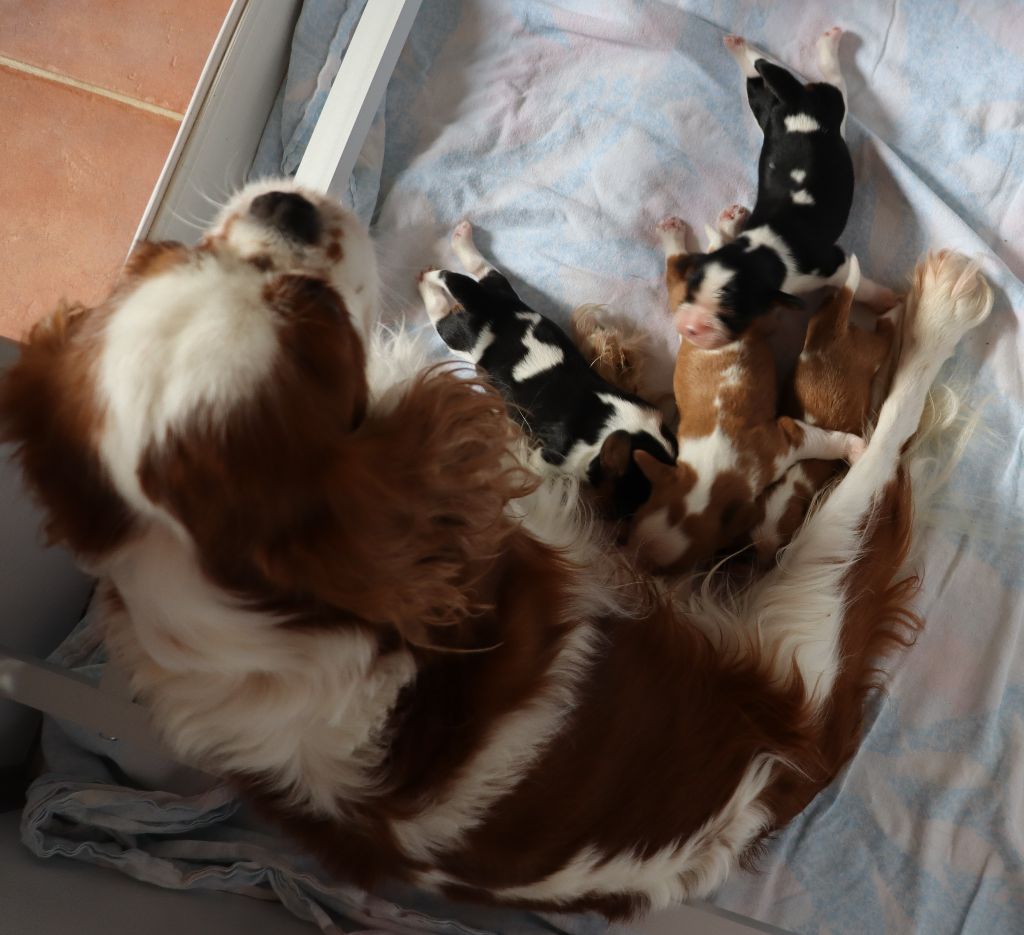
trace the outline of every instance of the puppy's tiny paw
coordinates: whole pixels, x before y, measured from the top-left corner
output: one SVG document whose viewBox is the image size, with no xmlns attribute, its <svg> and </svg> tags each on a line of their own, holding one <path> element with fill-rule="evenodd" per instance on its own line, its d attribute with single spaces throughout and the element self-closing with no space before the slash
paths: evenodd
<svg viewBox="0 0 1024 935">
<path fill-rule="evenodd" d="M 688 229 L 688 225 L 681 218 L 674 216 L 668 216 L 660 221 L 655 228 L 660 233 L 684 234 Z"/>
<path fill-rule="evenodd" d="M 746 44 L 746 40 L 742 37 L 734 34 L 730 34 L 723 37 L 723 43 L 729 50 L 737 50 L 742 49 Z"/>
<path fill-rule="evenodd" d="M 867 445 L 863 438 L 856 436 L 850 436 L 847 445 L 846 459 L 851 465 L 857 462 L 865 452 Z"/>
<path fill-rule="evenodd" d="M 453 240 L 459 240 L 464 239 L 470 236 L 472 232 L 472 224 L 467 220 L 462 220 L 454 229 L 452 236 Z"/>
</svg>

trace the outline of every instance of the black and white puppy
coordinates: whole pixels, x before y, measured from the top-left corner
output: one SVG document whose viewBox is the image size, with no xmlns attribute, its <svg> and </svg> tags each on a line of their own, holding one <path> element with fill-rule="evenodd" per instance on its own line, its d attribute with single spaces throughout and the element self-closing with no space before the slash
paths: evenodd
<svg viewBox="0 0 1024 935">
<path fill-rule="evenodd" d="M 420 275 L 419 288 L 429 316 L 442 339 L 455 353 L 479 366 L 508 400 L 510 413 L 540 444 L 544 462 L 587 481 L 595 488 L 602 510 L 615 520 L 630 516 L 650 495 L 650 483 L 634 462 L 633 453 L 641 449 L 668 465 L 675 463 L 676 443 L 656 407 L 611 385 L 594 371 L 572 341 L 554 322 L 529 308 L 517 295 L 507 278 L 487 262 L 473 243 L 471 225 L 463 220 L 451 236 L 454 251 L 470 276 L 446 270 L 430 270 Z"/>
<path fill-rule="evenodd" d="M 755 207 L 749 217 L 736 216 L 732 222 L 746 224 L 741 234 L 726 244 L 713 237 L 708 253 L 683 256 L 687 289 L 675 315 L 679 333 L 701 347 L 716 348 L 736 339 L 755 318 L 777 305 L 801 306 L 799 296 L 824 286 L 841 286 L 847 275 L 847 256 L 836 243 L 845 228 L 852 203 L 854 180 L 852 161 L 845 140 L 846 100 L 837 54 L 841 30 L 837 27 L 826 32 L 818 41 L 819 64 L 826 82 L 805 84 L 737 36 L 727 36 L 723 41 L 744 72 L 749 104 L 764 134 Z M 885 309 L 895 303 L 895 294 L 863 277 L 856 298 Z"/>
</svg>

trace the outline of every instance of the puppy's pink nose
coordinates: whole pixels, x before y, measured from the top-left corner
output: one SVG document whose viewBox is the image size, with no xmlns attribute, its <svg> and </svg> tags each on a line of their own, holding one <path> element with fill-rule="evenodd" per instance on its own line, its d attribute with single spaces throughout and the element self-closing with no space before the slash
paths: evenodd
<svg viewBox="0 0 1024 935">
<path fill-rule="evenodd" d="M 683 305 L 678 310 L 675 317 L 676 328 L 679 333 L 691 337 L 703 334 L 714 329 L 714 325 L 710 318 L 710 314 L 704 309 L 695 306 Z"/>
<path fill-rule="evenodd" d="M 675 323 L 678 333 L 696 346 L 707 349 L 712 349 L 723 346 L 729 340 L 727 332 L 714 313 L 700 306 L 684 304 L 680 306 L 675 315 Z"/>
</svg>

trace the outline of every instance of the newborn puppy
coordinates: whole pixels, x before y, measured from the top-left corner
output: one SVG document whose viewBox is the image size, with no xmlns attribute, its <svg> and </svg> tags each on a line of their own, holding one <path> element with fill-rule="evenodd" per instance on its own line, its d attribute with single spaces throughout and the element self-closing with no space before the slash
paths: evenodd
<svg viewBox="0 0 1024 935">
<path fill-rule="evenodd" d="M 650 484 L 632 457 L 637 452 L 647 453 L 653 461 L 669 465 L 675 461 L 675 439 L 663 424 L 658 408 L 614 386 L 594 371 L 568 336 L 555 323 L 524 305 L 507 279 L 484 259 L 473 243 L 471 225 L 464 220 L 453 232 L 452 245 L 469 276 L 442 269 L 421 273 L 419 289 L 428 313 L 442 339 L 453 351 L 483 368 L 508 401 L 510 414 L 541 444 L 543 461 L 591 483 L 603 511 L 616 520 L 631 515 L 649 497 Z"/>
<path fill-rule="evenodd" d="M 703 566 L 720 550 L 745 537 L 761 518 L 761 493 L 800 459 L 816 458 L 853 460 L 863 451 L 863 441 L 853 434 L 826 430 L 786 417 L 778 418 L 774 354 L 764 334 L 770 322 L 763 318 L 722 348 L 704 349 L 689 341 L 680 341 L 674 383 L 679 415 L 677 464 L 668 467 L 638 451 L 636 461 L 653 484 L 652 494 L 635 516 L 630 541 L 647 564 L 662 570 L 682 571 Z M 685 254 L 686 225 L 679 218 L 668 218 L 659 225 L 666 256 L 666 276 L 670 308 L 675 308 L 685 283 L 675 273 L 681 256 Z"/>
<path fill-rule="evenodd" d="M 793 377 L 791 400 L 786 407 L 788 414 L 810 424 L 853 433 L 863 433 L 871 410 L 873 383 L 890 350 L 894 333 L 893 322 L 887 317 L 878 319 L 873 332 L 850 323 L 850 314 L 860 274 L 856 257 L 850 257 L 848 278 L 843 287 L 816 312 L 809 324 L 804 346 Z M 759 560 L 764 563 L 773 561 L 780 546 L 789 542 L 803 521 L 812 499 L 844 466 L 838 461 L 808 460 L 792 466 L 779 484 L 767 491 L 764 497 L 764 518 L 752 535 Z"/>
<path fill-rule="evenodd" d="M 844 137 L 846 106 L 837 53 L 841 30 L 834 28 L 823 35 L 818 44 L 819 63 L 826 82 L 803 85 L 788 71 L 769 61 L 740 37 L 726 36 L 725 44 L 744 72 L 749 105 L 765 135 L 759 163 L 757 200 L 742 232 L 731 242 L 714 246 L 708 254 L 687 255 L 678 268 L 686 284 L 675 322 L 681 334 L 702 348 L 717 348 L 736 338 L 754 319 L 775 305 L 801 306 L 798 296 L 826 285 L 840 286 L 847 278 L 847 256 L 835 243 L 845 228 L 852 202 L 854 181 L 852 162 Z M 891 291 L 862 277 L 856 298 L 879 307 L 890 308 L 896 298 Z"/>
</svg>

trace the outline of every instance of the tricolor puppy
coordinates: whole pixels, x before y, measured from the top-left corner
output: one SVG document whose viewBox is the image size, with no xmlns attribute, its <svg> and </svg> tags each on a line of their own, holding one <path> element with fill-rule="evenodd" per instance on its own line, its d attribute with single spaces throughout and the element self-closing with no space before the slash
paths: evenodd
<svg viewBox="0 0 1024 935">
<path fill-rule="evenodd" d="M 632 457 L 642 451 L 657 463 L 672 465 L 676 446 L 656 407 L 612 385 L 593 370 L 569 337 L 555 323 L 524 305 L 504 275 L 492 267 L 475 247 L 469 222 L 461 222 L 451 237 L 455 252 L 471 276 L 444 270 L 427 271 L 420 277 L 420 291 L 428 313 L 440 336 L 451 349 L 481 367 L 508 400 L 511 415 L 541 443 L 545 462 L 587 480 L 596 490 L 602 507 L 615 519 L 631 515 L 649 495 L 650 485 Z"/>
<path fill-rule="evenodd" d="M 636 515 L 630 539 L 649 566 L 679 572 L 704 565 L 717 552 L 748 534 L 760 518 L 760 495 L 795 463 L 804 459 L 855 459 L 863 449 L 863 440 L 851 433 L 830 431 L 787 417 L 777 418 L 774 355 L 765 335 L 770 321 L 762 317 L 727 346 L 707 350 L 689 341 L 680 342 L 673 382 L 680 414 L 677 464 L 666 467 L 638 451 L 635 459 L 652 484 L 652 495 Z M 679 218 L 668 218 L 659 225 L 666 254 L 666 271 L 670 308 L 676 307 L 686 283 L 677 273 L 680 258 L 685 254 L 685 224 Z"/>
<path fill-rule="evenodd" d="M 853 433 L 863 433 L 871 411 L 873 383 L 891 349 L 894 330 L 893 321 L 887 317 L 878 319 L 874 332 L 857 326 L 849 320 L 860 272 L 856 258 L 851 256 L 846 284 L 811 318 L 801 354 L 794 373 L 791 396 L 785 407 L 789 414 L 810 424 Z M 751 535 L 761 562 L 773 561 L 779 548 L 790 540 L 801 524 L 813 498 L 843 467 L 841 461 L 807 460 L 792 466 L 778 485 L 766 493 L 764 500 L 764 518 Z"/>
<path fill-rule="evenodd" d="M 744 71 L 749 104 L 765 135 L 759 163 L 757 200 L 743 232 L 728 244 L 712 244 L 709 253 L 689 255 L 680 261 L 679 274 L 686 279 L 675 321 L 681 334 L 703 348 L 719 347 L 739 335 L 755 318 L 774 305 L 800 306 L 798 296 L 826 285 L 840 286 L 847 278 L 846 255 L 836 244 L 846 225 L 852 201 L 854 182 L 852 162 L 844 137 L 846 105 L 837 52 L 841 30 L 835 28 L 824 34 L 818 42 L 819 63 L 826 82 L 805 85 L 737 36 L 727 36 L 724 43 Z M 888 309 L 894 302 L 892 291 L 861 278 L 857 298 Z"/>
</svg>

